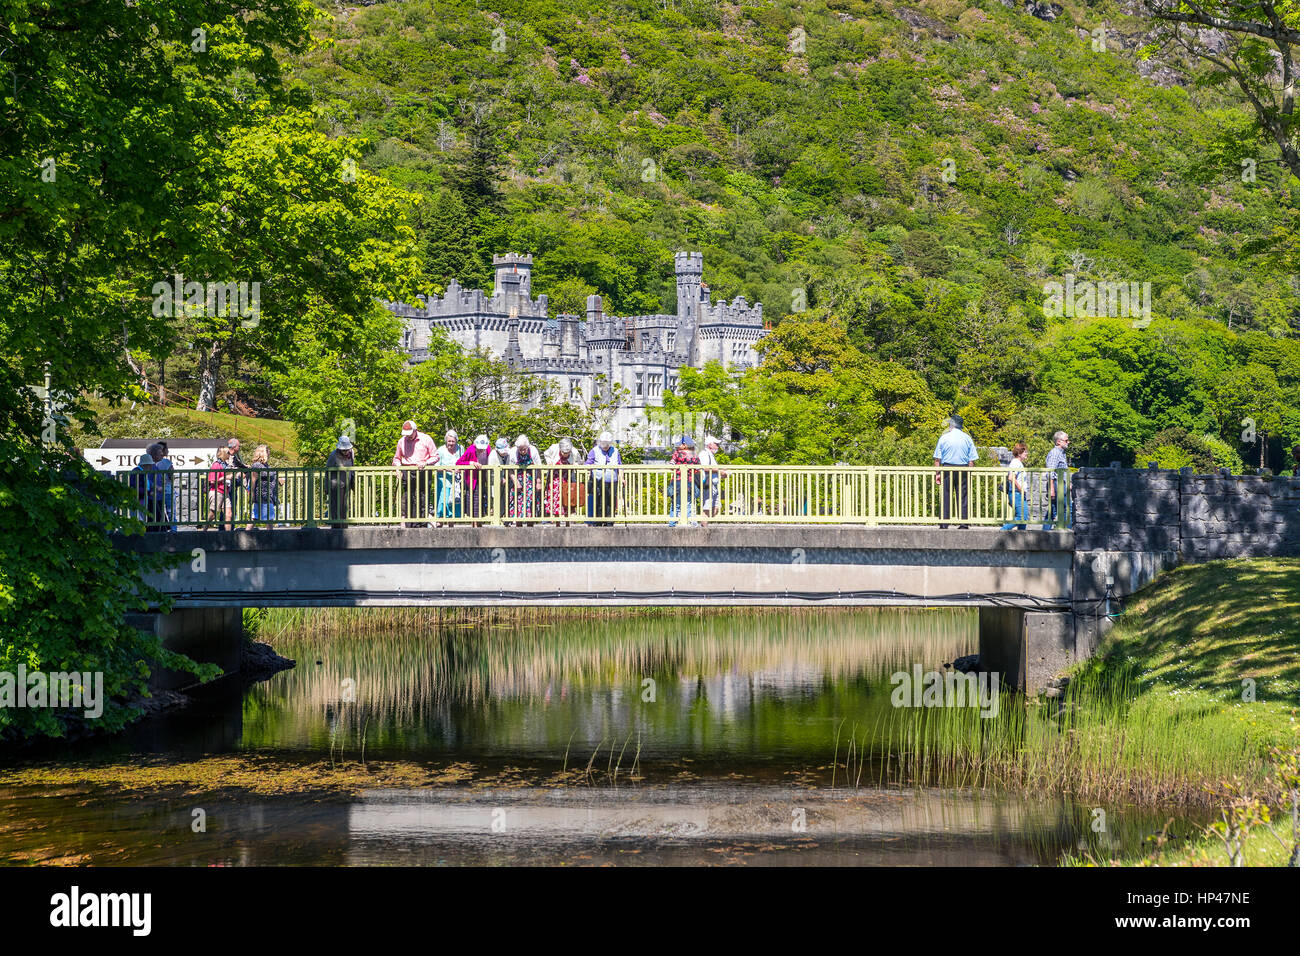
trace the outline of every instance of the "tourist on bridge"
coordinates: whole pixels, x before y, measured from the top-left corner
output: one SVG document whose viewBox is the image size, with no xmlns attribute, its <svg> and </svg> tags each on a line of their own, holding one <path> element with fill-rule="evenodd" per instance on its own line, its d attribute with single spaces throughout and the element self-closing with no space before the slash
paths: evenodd
<svg viewBox="0 0 1300 956">
<path fill-rule="evenodd" d="M 465 451 L 458 443 L 458 433 L 453 429 L 448 429 L 445 434 L 445 443 L 436 450 L 437 482 L 435 517 L 439 519 L 460 517 L 462 512 L 461 498 L 462 492 L 461 478 L 456 466 Z"/>
<path fill-rule="evenodd" d="M 156 441 L 148 446 L 146 451 L 153 463 L 153 470 L 156 474 L 151 477 L 158 529 L 176 531 L 174 512 L 174 468 L 168 456 L 168 449 L 165 441 Z"/>
<path fill-rule="evenodd" d="M 507 505 L 509 489 L 509 481 L 508 468 L 510 457 L 511 443 L 507 437 L 501 436 L 496 441 L 488 464 L 501 469 L 497 474 L 496 502 L 493 514 L 504 514 Z"/>
<path fill-rule="evenodd" d="M 231 502 L 228 492 L 228 484 L 230 477 L 229 465 L 231 457 L 229 446 L 218 449 L 214 460 L 209 467 L 207 475 L 207 497 L 209 521 L 215 516 L 217 531 L 223 530 L 228 522 L 232 529 L 234 519 Z M 205 529 L 209 522 L 204 522 Z"/>
<path fill-rule="evenodd" d="M 1013 520 L 1002 525 L 1001 530 L 1026 530 L 1029 513 L 1027 473 L 1025 467 L 1028 451 L 1025 442 L 1017 442 L 1013 447 L 1006 480 L 1008 499 L 1012 507 Z"/>
<path fill-rule="evenodd" d="M 346 527 L 349 497 L 355 483 L 353 445 L 349 436 L 345 434 L 339 438 L 336 447 L 327 460 L 326 465 L 327 472 L 326 483 L 329 521 L 332 528 L 340 529 Z"/>
<path fill-rule="evenodd" d="M 1046 457 L 1045 466 L 1050 472 L 1048 480 L 1049 514 L 1047 520 L 1043 526 L 1043 530 L 1050 530 L 1056 521 L 1058 513 L 1058 478 L 1056 471 L 1069 468 L 1067 454 L 1070 439 L 1066 432 L 1057 430 L 1053 436 L 1053 446 L 1049 451 Z"/>
<path fill-rule="evenodd" d="M 943 523 L 938 526 L 942 529 L 948 528 L 947 520 L 951 517 L 954 504 L 959 506 L 961 520 L 969 520 L 970 472 L 954 472 L 954 468 L 969 469 L 979 458 L 973 441 L 963 429 L 964 421 L 960 415 L 955 414 L 944 420 L 945 431 L 938 441 L 934 453 L 935 478 L 936 484 L 941 484 L 941 503 Z M 970 526 L 963 524 L 958 527 L 964 529 Z"/>
<path fill-rule="evenodd" d="M 398 469 L 400 477 L 400 504 L 401 516 L 407 519 L 403 527 L 414 527 L 427 519 L 427 467 L 437 460 L 438 454 L 430 438 L 421 434 L 413 421 L 408 420 L 403 423 L 401 436 L 398 440 L 392 466 Z"/>
<path fill-rule="evenodd" d="M 705 449 L 700 453 L 702 498 L 701 503 L 701 524 L 707 528 L 708 519 L 716 515 L 720 509 L 721 491 L 721 479 L 727 475 L 726 469 L 720 469 L 717 455 L 720 448 L 720 442 L 715 436 L 709 435 L 704 440 Z"/>
<path fill-rule="evenodd" d="M 494 451 L 486 434 L 480 434 L 458 459 L 456 465 L 464 470 L 463 475 L 465 508 L 469 515 L 477 519 L 488 516 L 490 507 L 491 487 L 488 477 L 478 474 L 479 469 L 493 464 Z M 473 526 L 478 527 L 481 522 L 476 520 Z"/>
<path fill-rule="evenodd" d="M 560 466 L 549 472 L 544 513 L 552 517 L 567 517 L 585 509 L 585 486 L 575 468 L 584 460 L 581 451 L 575 448 L 571 439 L 566 437 L 548 448 L 544 455 L 547 465 Z"/>
<path fill-rule="evenodd" d="M 227 468 L 226 494 L 229 502 L 232 515 L 238 518 L 240 509 L 239 504 L 239 488 L 244 485 L 246 479 L 242 472 L 249 468 L 240 456 L 241 444 L 239 438 L 231 437 L 226 444 L 230 452 Z"/>
<path fill-rule="evenodd" d="M 542 464 L 540 453 L 531 443 L 526 435 L 520 434 L 509 454 L 508 466 L 509 488 L 507 507 L 507 518 L 537 518 L 536 486 L 536 471 Z"/>
<path fill-rule="evenodd" d="M 679 511 L 692 527 L 697 523 L 690 521 L 694 508 L 698 510 L 700 472 L 698 467 L 678 467 L 670 475 L 668 490 L 670 527 L 676 526 Z M 683 435 L 678 441 L 672 459 L 672 464 L 680 466 L 700 466 L 700 458 L 695 452 L 695 441 L 690 435 Z"/>
<path fill-rule="evenodd" d="M 265 522 L 268 528 L 273 528 L 278 518 L 280 487 L 284 484 L 285 478 L 269 467 L 269 449 L 267 445 L 261 444 L 256 447 L 252 460 L 250 484 L 251 514 L 247 530 L 253 530 L 256 523 Z"/>
<path fill-rule="evenodd" d="M 599 520 L 592 523 L 600 525 L 611 525 L 616 511 L 616 502 L 618 482 L 618 466 L 622 464 L 619 449 L 614 446 L 611 432 L 605 431 L 600 434 L 597 444 L 587 454 L 585 464 L 598 466 L 591 471 L 591 479 L 592 515 Z"/>
</svg>

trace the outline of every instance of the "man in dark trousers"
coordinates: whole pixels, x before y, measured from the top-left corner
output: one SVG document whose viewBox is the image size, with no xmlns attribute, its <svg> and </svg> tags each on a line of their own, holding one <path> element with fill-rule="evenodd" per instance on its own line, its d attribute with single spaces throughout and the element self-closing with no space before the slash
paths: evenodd
<svg viewBox="0 0 1300 956">
<path fill-rule="evenodd" d="M 246 472 L 249 466 L 241 459 L 239 454 L 241 446 L 239 439 L 233 437 L 226 443 L 230 453 L 229 470 L 239 470 L 233 474 L 227 473 L 226 497 L 228 498 L 234 522 L 238 522 L 240 513 L 238 501 L 239 489 L 247 480 Z"/>
<path fill-rule="evenodd" d="M 326 486 L 329 522 L 332 528 L 341 529 L 345 527 L 348 516 L 348 501 L 355 482 L 355 475 L 351 470 L 354 466 L 354 453 L 351 439 L 346 435 L 342 435 L 339 440 L 335 449 L 328 458 L 326 464 L 327 469 Z"/>
<path fill-rule="evenodd" d="M 954 504 L 959 504 L 961 519 L 968 520 L 970 474 L 949 470 L 956 467 L 969 469 L 979 458 L 972 439 L 963 430 L 964 421 L 960 415 L 954 414 L 945 420 L 945 431 L 938 441 L 934 453 L 935 477 L 936 483 L 941 485 L 943 523 L 938 526 L 945 530 Z M 964 523 L 959 529 L 969 528 Z"/>
</svg>

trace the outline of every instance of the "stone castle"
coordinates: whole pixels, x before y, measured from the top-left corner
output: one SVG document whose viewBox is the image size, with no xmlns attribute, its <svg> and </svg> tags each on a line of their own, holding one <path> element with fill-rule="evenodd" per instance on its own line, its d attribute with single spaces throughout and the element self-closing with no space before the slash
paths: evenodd
<svg viewBox="0 0 1300 956">
<path fill-rule="evenodd" d="M 601 295 L 588 296 L 585 316 L 565 315 L 549 318 L 547 296 L 531 297 L 532 256 L 512 253 L 493 257 L 495 285 L 491 296 L 450 283 L 445 296 L 419 296 L 419 304 L 384 303 L 405 322 L 403 346 L 415 363 L 425 359 L 432 328 L 440 328 L 466 350 L 482 349 L 514 368 L 551 380 L 570 401 L 584 405 L 608 394 L 614 384 L 626 389 L 628 397 L 608 425 L 622 440 L 631 437 L 650 419 L 650 410 L 661 406 L 665 390 L 675 390 L 680 366 L 702 368 L 707 361 L 718 361 L 731 370 L 757 364 L 756 344 L 765 333 L 760 302 L 751 305 L 741 296 L 714 304 L 703 280 L 703 254 L 679 251 L 675 256 L 677 313 L 618 317 L 605 315 Z"/>
</svg>

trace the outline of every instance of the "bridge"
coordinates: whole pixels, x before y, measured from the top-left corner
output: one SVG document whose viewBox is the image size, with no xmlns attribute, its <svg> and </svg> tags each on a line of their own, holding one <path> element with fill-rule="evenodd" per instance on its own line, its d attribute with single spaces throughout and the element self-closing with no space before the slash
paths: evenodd
<svg viewBox="0 0 1300 956">
<path fill-rule="evenodd" d="M 568 514 L 512 514 L 489 489 L 487 510 L 449 509 L 440 527 L 403 527 L 405 516 L 427 516 L 375 491 L 381 481 L 400 489 L 391 469 L 375 470 L 372 485 L 349 488 L 348 514 L 333 515 L 305 505 L 308 493 L 329 493 L 328 476 L 303 475 L 295 526 L 219 531 L 185 529 L 122 538 L 121 547 L 176 554 L 178 565 L 148 581 L 172 600 L 173 611 L 147 620 L 174 649 L 228 665 L 238 655 L 241 607 L 384 606 L 964 606 L 978 612 L 981 667 L 1001 672 L 1009 683 L 1033 693 L 1072 662 L 1090 655 L 1122 598 L 1179 561 L 1255 552 L 1300 554 L 1300 480 L 1103 469 L 1031 474 L 1028 530 L 1002 530 L 998 523 L 1011 517 L 1001 469 L 960 469 L 968 474 L 935 481 L 934 469 L 730 469 L 717 512 L 707 526 L 671 525 L 672 502 L 661 497 L 672 474 L 660 465 L 622 468 L 614 514 L 593 514 L 577 495 Z M 1054 517 L 1048 491 L 1053 476 L 1064 490 Z M 970 485 L 965 520 L 956 495 L 965 481 Z M 1250 536 L 1251 527 L 1267 527 L 1267 536 Z M 946 523 L 942 495 L 951 495 Z M 1074 529 L 1062 527 L 1073 511 Z"/>
</svg>

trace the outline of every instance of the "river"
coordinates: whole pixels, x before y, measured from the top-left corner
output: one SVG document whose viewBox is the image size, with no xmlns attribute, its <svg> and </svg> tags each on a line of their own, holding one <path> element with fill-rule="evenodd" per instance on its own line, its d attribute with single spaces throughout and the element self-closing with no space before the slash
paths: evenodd
<svg viewBox="0 0 1300 956">
<path fill-rule="evenodd" d="M 0 862 L 210 866 L 257 864 L 616 864 L 1054 865 L 1068 855 L 1113 856 L 1137 852 L 1172 814 L 1112 807 L 1105 816 L 1060 794 L 1024 794 L 910 759 L 903 726 L 926 715 L 893 706 L 894 674 L 936 669 L 976 649 L 976 616 L 967 610 L 772 610 L 698 614 L 674 612 L 551 618 L 530 614 L 456 623 L 445 622 L 297 627 L 262 636 L 298 666 L 245 689 L 208 695 L 185 710 L 141 722 L 118 738 L 61 745 L 4 761 L 11 775 L 0 787 Z M 976 708 L 967 708 L 965 732 L 993 733 Z M 1183 810 L 1168 831 L 1177 838 L 1200 822 Z M 1023 704 L 1003 691 L 1002 710 Z"/>
</svg>

